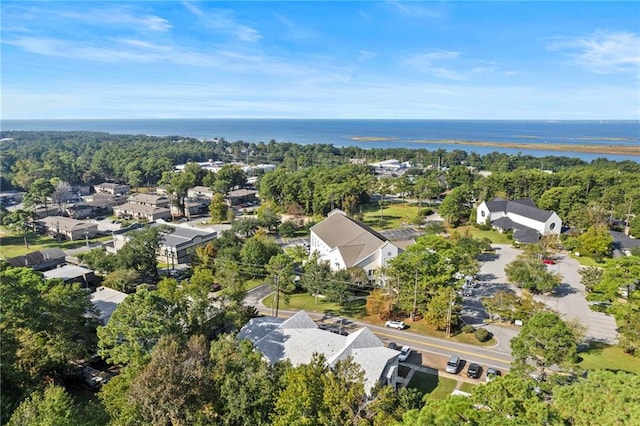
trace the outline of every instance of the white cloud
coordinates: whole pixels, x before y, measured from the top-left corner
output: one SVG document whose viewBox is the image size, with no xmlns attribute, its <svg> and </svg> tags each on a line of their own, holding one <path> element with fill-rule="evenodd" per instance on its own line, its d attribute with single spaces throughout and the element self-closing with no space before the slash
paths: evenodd
<svg viewBox="0 0 640 426">
<path fill-rule="evenodd" d="M 173 26 L 168 20 L 159 16 L 153 15 L 138 14 L 133 9 L 126 7 L 109 7 L 102 9 L 95 9 L 85 12 L 66 11 L 62 12 L 53 12 L 61 17 L 95 25 L 110 25 L 130 27 L 137 30 L 145 30 L 155 32 L 165 32 L 170 30 Z"/>
<path fill-rule="evenodd" d="M 548 44 L 547 49 L 554 51 L 565 51 L 572 59 L 574 64 L 595 73 L 602 74 L 608 74 L 630 72 L 638 72 L 640 65 L 640 34 L 625 32 L 612 32 L 598 31 L 588 36 L 571 38 L 559 38 Z"/>
<path fill-rule="evenodd" d="M 390 6 L 390 8 L 402 16 L 414 18 L 440 18 L 442 15 L 442 8 L 436 3 L 431 3 L 428 7 L 424 3 L 416 2 L 411 2 L 389 1 L 384 3 Z"/>
<path fill-rule="evenodd" d="M 234 19 L 233 13 L 230 11 L 219 9 L 204 11 L 200 18 L 203 26 L 231 36 L 246 42 L 256 42 L 263 38 L 259 31 L 249 26 L 243 24 Z"/>
<path fill-rule="evenodd" d="M 358 59 L 360 61 L 366 61 L 375 58 L 377 55 L 377 53 L 375 52 L 364 50 L 360 50 Z"/>
<path fill-rule="evenodd" d="M 198 16 L 203 16 L 204 12 L 197 6 L 192 2 L 187 1 L 183 1 L 182 4 L 185 8 L 195 15 Z"/>
<path fill-rule="evenodd" d="M 440 62 L 450 63 L 449 61 L 459 57 L 461 53 L 454 51 L 450 51 L 437 49 L 415 54 L 407 58 L 404 62 L 408 65 L 420 72 L 441 78 L 460 81 L 468 79 L 468 76 L 452 69 L 441 65 Z"/>
</svg>

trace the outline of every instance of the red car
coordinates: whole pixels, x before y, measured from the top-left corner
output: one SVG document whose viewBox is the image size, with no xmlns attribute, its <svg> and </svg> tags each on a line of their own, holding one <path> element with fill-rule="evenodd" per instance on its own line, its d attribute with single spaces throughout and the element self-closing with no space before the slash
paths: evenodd
<svg viewBox="0 0 640 426">
<path fill-rule="evenodd" d="M 545 264 L 548 265 L 553 265 L 557 263 L 552 259 L 546 258 L 545 258 L 541 261 Z"/>
</svg>

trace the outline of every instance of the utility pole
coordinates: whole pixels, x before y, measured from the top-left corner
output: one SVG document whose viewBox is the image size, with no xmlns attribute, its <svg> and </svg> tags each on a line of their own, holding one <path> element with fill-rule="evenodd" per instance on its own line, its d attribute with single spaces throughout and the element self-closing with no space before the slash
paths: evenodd
<svg viewBox="0 0 640 426">
<path fill-rule="evenodd" d="M 414 295 L 413 306 L 411 314 L 411 321 L 413 322 L 415 319 L 415 314 L 417 307 L 417 291 L 418 271 L 416 267 L 414 277 Z"/>
<path fill-rule="evenodd" d="M 450 297 L 447 316 L 446 333 L 446 337 L 448 338 L 450 337 L 451 329 L 451 324 L 452 310 L 454 297 L 454 293 L 455 292 L 451 291 L 451 295 Z"/>
<path fill-rule="evenodd" d="M 276 304 L 275 317 L 278 317 L 279 307 L 279 276 L 277 275 L 275 276 L 276 288 L 276 293 L 275 298 Z"/>
</svg>

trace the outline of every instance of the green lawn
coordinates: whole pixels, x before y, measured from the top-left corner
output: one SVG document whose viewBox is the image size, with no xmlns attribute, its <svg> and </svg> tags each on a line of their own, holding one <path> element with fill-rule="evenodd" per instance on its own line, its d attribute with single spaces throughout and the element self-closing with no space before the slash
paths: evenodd
<svg viewBox="0 0 640 426">
<path fill-rule="evenodd" d="M 578 365 L 586 369 L 598 369 L 619 370 L 631 372 L 640 375 L 640 358 L 631 356 L 627 354 L 618 346 L 606 346 L 601 348 L 597 347 L 589 349 L 588 351 L 580 354 L 581 360 Z"/>
<path fill-rule="evenodd" d="M 473 389 L 476 385 L 471 383 L 465 382 L 463 382 L 460 387 L 459 390 L 464 392 L 471 393 L 472 393 Z"/>
<path fill-rule="evenodd" d="M 342 306 L 336 303 L 327 302 L 319 297 L 317 305 L 313 296 L 307 293 L 291 294 L 288 304 L 281 296 L 280 303 L 280 309 L 295 309 L 304 310 L 310 312 L 327 313 L 331 313 L 355 318 L 359 318 L 366 314 L 365 309 L 365 300 L 357 300 Z M 267 307 L 271 307 L 274 296 L 273 294 L 263 299 L 262 303 Z"/>
<path fill-rule="evenodd" d="M 452 379 L 444 378 L 437 375 L 427 373 L 419 371 L 416 371 L 408 385 L 408 387 L 417 389 L 424 395 L 429 394 L 428 398 L 435 399 L 444 399 L 451 394 L 451 393 L 456 387 L 456 381 Z"/>
<path fill-rule="evenodd" d="M 69 241 L 63 241 L 60 243 L 52 237 L 32 234 L 28 235 L 29 249 L 24 244 L 23 236 L 19 235 L 4 234 L 0 239 L 0 257 L 9 258 L 44 249 L 58 247 L 62 249 L 71 249 L 80 247 L 86 244 L 85 240 Z M 107 241 L 113 238 L 110 236 L 89 239 L 89 242 Z"/>
<path fill-rule="evenodd" d="M 245 287 L 247 291 L 257 287 L 263 284 L 266 281 L 263 279 L 252 279 L 245 281 Z"/>
<path fill-rule="evenodd" d="M 596 261 L 592 258 L 587 256 L 577 256 L 573 253 L 569 253 L 569 257 L 576 260 L 580 263 L 581 266 L 590 267 L 602 267 L 606 264 L 600 263 Z"/>
<path fill-rule="evenodd" d="M 507 235 L 498 232 L 494 230 L 482 230 L 477 228 L 473 226 L 468 225 L 449 229 L 449 232 L 458 231 L 461 235 L 465 235 L 468 231 L 472 237 L 477 239 L 488 238 L 492 243 L 497 244 L 512 244 L 513 242 L 511 239 L 507 238 Z"/>
<path fill-rule="evenodd" d="M 406 203 L 404 204 L 395 204 L 385 205 L 381 213 L 380 207 L 372 205 L 367 206 L 363 206 L 363 211 L 364 215 L 363 222 L 367 225 L 377 229 L 389 229 L 400 228 L 407 224 L 411 224 L 413 219 L 416 217 L 420 210 L 418 206 Z"/>
</svg>

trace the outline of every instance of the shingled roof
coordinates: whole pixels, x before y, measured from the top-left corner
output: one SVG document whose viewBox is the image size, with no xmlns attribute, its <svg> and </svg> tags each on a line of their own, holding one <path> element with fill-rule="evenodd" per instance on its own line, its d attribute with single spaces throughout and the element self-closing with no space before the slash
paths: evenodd
<svg viewBox="0 0 640 426">
<path fill-rule="evenodd" d="M 505 213 L 512 213 L 541 222 L 545 222 L 554 212 L 537 208 L 531 199 L 510 200 L 498 199 L 487 201 L 486 202 L 487 207 L 491 213 L 501 211 Z"/>
<path fill-rule="evenodd" d="M 347 268 L 352 266 L 373 253 L 386 242 L 389 240 L 381 234 L 360 222 L 354 220 L 348 217 L 343 211 L 337 209 L 329 213 L 328 218 L 310 228 L 326 245 L 333 249 L 338 248 Z"/>
<path fill-rule="evenodd" d="M 348 336 L 344 336 L 320 329 L 305 311 L 300 311 L 286 321 L 275 318 L 254 318 L 247 323 L 238 334 L 238 338 L 251 340 L 256 348 L 271 364 L 284 360 L 289 360 L 294 366 L 310 362 L 315 353 L 323 354 L 327 361 L 327 365 L 331 365 L 350 356 L 364 371 L 364 381 L 365 389 L 368 393 L 386 372 L 389 364 L 394 362 L 394 358 L 398 356 L 398 351 L 386 348 L 380 339 L 373 334 L 368 328 L 361 328 Z"/>
</svg>

